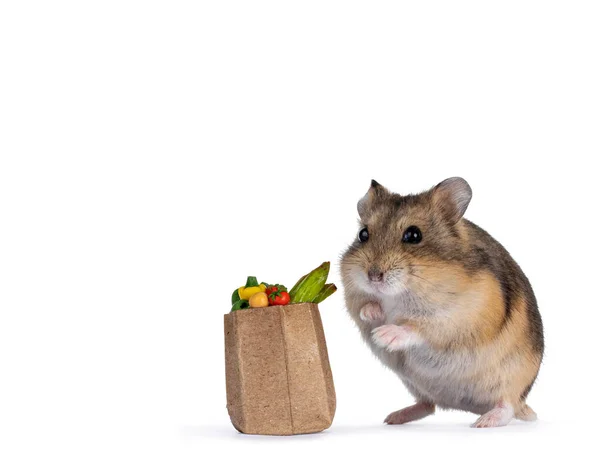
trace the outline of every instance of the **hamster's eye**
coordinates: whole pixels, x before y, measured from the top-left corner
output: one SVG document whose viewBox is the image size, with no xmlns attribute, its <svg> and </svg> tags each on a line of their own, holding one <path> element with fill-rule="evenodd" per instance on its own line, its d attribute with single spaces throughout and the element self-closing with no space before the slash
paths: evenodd
<svg viewBox="0 0 600 450">
<path fill-rule="evenodd" d="M 415 226 L 409 226 L 405 231 L 403 235 L 402 241 L 406 243 L 417 244 L 422 241 L 422 234 L 419 228 Z"/>
<path fill-rule="evenodd" d="M 365 227 L 360 230 L 358 234 L 358 240 L 361 242 L 365 242 L 368 240 L 369 236 L 369 234 L 367 228 Z"/>
</svg>

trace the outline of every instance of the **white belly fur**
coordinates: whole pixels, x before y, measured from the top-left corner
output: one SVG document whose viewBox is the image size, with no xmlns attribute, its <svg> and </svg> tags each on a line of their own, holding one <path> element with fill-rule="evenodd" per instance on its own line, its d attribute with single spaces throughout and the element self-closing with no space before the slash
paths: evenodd
<svg viewBox="0 0 600 450">
<path fill-rule="evenodd" d="M 378 325 L 366 326 L 364 336 L 375 354 L 399 376 L 409 390 L 417 399 L 432 402 L 442 408 L 459 409 L 481 414 L 491 409 L 498 400 L 500 387 L 500 377 L 490 377 L 488 368 L 486 377 L 480 374 L 486 369 L 486 361 L 485 352 L 476 352 L 472 350 L 454 351 L 444 351 L 433 349 L 426 343 L 398 352 L 389 352 L 375 346 L 370 338 L 370 331 Z M 395 323 L 398 318 L 425 314 L 429 312 L 413 308 L 410 300 L 399 302 L 397 298 L 380 298 L 380 304 L 386 318 L 384 324 Z M 423 303 L 416 301 L 414 306 Z"/>
</svg>

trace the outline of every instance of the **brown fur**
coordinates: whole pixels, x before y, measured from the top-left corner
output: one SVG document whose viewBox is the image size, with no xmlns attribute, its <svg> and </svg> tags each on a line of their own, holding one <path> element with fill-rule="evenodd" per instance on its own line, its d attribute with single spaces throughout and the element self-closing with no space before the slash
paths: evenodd
<svg viewBox="0 0 600 450">
<path fill-rule="evenodd" d="M 361 308 L 368 302 L 376 302 L 394 310 L 395 317 L 386 317 L 385 323 L 411 326 L 425 341 L 427 350 L 421 349 L 424 366 L 431 363 L 426 372 L 432 376 L 431 380 L 419 379 L 419 360 L 411 366 L 406 361 L 415 359 L 418 352 L 410 348 L 395 355 L 378 352 L 383 361 L 397 372 L 418 401 L 434 403 L 446 408 L 467 409 L 481 414 L 502 401 L 512 405 L 518 418 L 534 417 L 535 413 L 525 405 L 525 400 L 538 373 L 543 353 L 543 328 L 535 297 L 529 281 L 507 251 L 485 231 L 462 217 L 471 197 L 471 190 L 464 180 L 456 178 L 447 180 L 429 191 L 416 195 L 401 196 L 390 192 L 375 182 L 358 206 L 362 227 L 367 227 L 369 234 L 368 242 L 355 241 L 342 257 L 341 267 L 347 307 L 368 342 L 374 325 L 363 322 L 359 316 Z M 386 274 L 386 294 L 379 296 L 365 287 L 368 271 L 374 268 Z M 419 227 L 423 235 L 422 242 L 415 244 L 402 242 L 403 233 L 411 225 Z M 438 386 L 445 381 L 444 371 L 449 371 L 448 386 Z M 472 391 L 463 394 L 464 386 L 472 386 Z M 463 362 L 454 368 L 453 357 Z M 438 391 L 439 399 L 427 397 Z M 439 367 L 439 378 L 434 374 Z M 459 380 L 452 386 L 452 379 Z"/>
</svg>

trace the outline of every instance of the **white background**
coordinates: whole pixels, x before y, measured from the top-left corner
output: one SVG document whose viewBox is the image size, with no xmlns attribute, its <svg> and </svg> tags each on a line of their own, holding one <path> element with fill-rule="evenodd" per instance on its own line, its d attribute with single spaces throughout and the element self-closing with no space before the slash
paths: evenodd
<svg viewBox="0 0 600 450">
<path fill-rule="evenodd" d="M 560 444 L 578 445 L 596 431 L 598 398 L 596 369 L 598 305 L 598 164 L 594 162 L 600 143 L 600 10 L 596 1 L 310 2 L 137 2 L 121 1 L 92 2 L 1 2 L 0 16 L 0 448 L 34 448 L 207 448 L 243 445 L 328 448 L 353 444 L 433 448 L 498 448 Z M 373 179 L 402 194 L 426 189 L 448 176 L 463 176 L 475 193 L 466 215 L 502 242 L 521 265 L 535 287 L 546 328 L 547 356 L 529 401 L 541 419 L 534 425 L 516 421 L 501 430 L 472 430 L 475 415 L 444 411 L 415 424 L 392 427 L 381 424 L 387 414 L 412 402 L 402 384 L 372 357 L 345 313 L 342 290 L 320 305 L 339 403 L 333 427 L 322 434 L 285 438 L 243 436 L 231 428 L 225 406 L 222 315 L 228 311 L 230 292 L 250 275 L 291 286 L 298 277 L 327 259 L 333 262 L 331 278 L 339 286 L 338 259 L 357 231 L 356 203 Z"/>
</svg>

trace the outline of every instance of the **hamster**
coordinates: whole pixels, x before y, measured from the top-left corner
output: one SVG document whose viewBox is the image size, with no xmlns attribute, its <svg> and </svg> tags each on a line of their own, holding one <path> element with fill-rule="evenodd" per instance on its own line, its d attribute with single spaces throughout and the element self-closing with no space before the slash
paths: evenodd
<svg viewBox="0 0 600 450">
<path fill-rule="evenodd" d="M 528 421 L 536 419 L 536 414 L 525 402 L 538 373 L 544 350 L 543 327 L 535 296 L 528 279 L 504 247 L 482 229 L 463 217 L 472 197 L 471 188 L 463 178 L 448 178 L 426 192 L 403 196 L 391 192 L 373 180 L 367 193 L 358 203 L 360 225 L 357 237 L 341 258 L 340 268 L 347 310 L 370 347 L 383 363 L 395 372 L 415 399 L 415 404 L 387 415 L 386 424 L 400 424 L 420 419 L 434 413 L 435 408 L 469 411 L 480 416 L 472 426 L 479 428 L 507 425 L 514 417 Z"/>
</svg>

